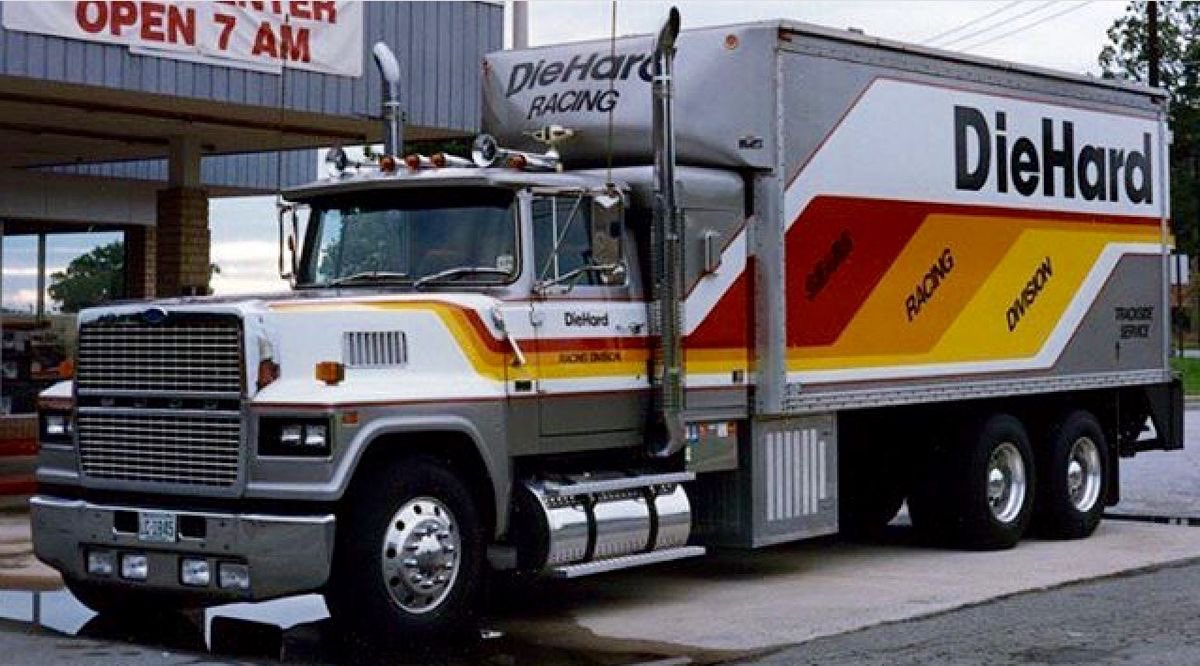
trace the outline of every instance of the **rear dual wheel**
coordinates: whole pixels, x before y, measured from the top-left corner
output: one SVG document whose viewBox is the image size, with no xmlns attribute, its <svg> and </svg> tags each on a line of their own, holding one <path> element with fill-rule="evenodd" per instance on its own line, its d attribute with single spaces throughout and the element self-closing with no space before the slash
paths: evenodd
<svg viewBox="0 0 1200 666">
<path fill-rule="evenodd" d="M 996 414 L 946 436 L 946 440 L 932 450 L 920 476 L 909 497 L 910 514 L 915 528 L 939 542 L 970 549 L 991 550 L 1010 548 L 1020 540 L 1031 520 L 1036 479 L 1029 437 L 1020 420 L 1008 414 Z"/>
<path fill-rule="evenodd" d="M 1082 409 L 1070 413 L 1050 428 L 1047 438 L 1040 450 L 1038 464 L 1041 471 L 1038 490 L 1038 505 L 1034 522 L 1035 531 L 1041 536 L 1058 539 L 1074 539 L 1087 537 L 1095 531 L 1101 519 L 1108 487 L 1109 448 L 1102 427 L 1092 414 Z"/>
</svg>

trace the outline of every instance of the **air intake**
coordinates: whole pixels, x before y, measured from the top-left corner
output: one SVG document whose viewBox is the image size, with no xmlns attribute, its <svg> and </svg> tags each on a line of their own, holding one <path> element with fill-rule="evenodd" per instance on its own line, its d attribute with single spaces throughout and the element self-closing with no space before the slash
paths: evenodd
<svg viewBox="0 0 1200 666">
<path fill-rule="evenodd" d="M 383 368 L 404 366 L 407 362 L 407 344 L 405 334 L 401 331 L 356 331 L 345 333 L 343 339 L 343 361 L 347 368 Z"/>
</svg>

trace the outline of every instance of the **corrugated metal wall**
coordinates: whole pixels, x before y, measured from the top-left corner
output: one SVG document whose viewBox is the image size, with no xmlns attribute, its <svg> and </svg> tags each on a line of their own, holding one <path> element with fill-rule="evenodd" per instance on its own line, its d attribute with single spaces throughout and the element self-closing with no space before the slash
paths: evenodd
<svg viewBox="0 0 1200 666">
<path fill-rule="evenodd" d="M 278 108 L 281 96 L 289 109 L 341 116 L 378 116 L 382 87 L 368 52 L 379 39 L 390 44 L 400 60 L 404 76 L 404 98 L 410 123 L 467 132 L 478 130 L 480 107 L 479 65 L 485 53 L 503 48 L 503 5 L 491 2 L 366 2 L 364 17 L 364 75 L 358 79 L 288 69 L 282 78 L 277 75 L 131 54 L 125 46 L 87 42 L 0 29 L 0 74 L 274 108 Z M 269 153 L 205 158 L 205 182 L 214 185 L 260 187 L 263 183 L 275 187 L 276 158 Z M 124 163 L 68 167 L 71 171 L 116 177 L 137 177 L 165 174 L 165 164 L 160 159 Z M 310 150 L 285 158 L 284 184 L 312 179 L 316 161 Z"/>
<path fill-rule="evenodd" d="M 494 3 L 466 2 L 367 2 L 365 9 L 363 77 L 358 79 L 287 69 L 282 86 L 278 75 L 131 54 L 125 46 L 88 42 L 0 29 L 0 74 L 277 108 L 280 103 L 281 90 L 290 109 L 342 116 L 376 115 L 380 101 L 380 84 L 369 56 L 370 45 L 382 38 L 394 48 L 406 72 L 404 96 L 410 103 L 408 111 L 411 123 L 469 131 L 476 129 L 479 109 L 478 73 L 482 54 L 502 48 L 503 6 Z"/>
<path fill-rule="evenodd" d="M 267 191 L 308 182 L 318 177 L 318 150 L 296 150 L 282 152 L 282 164 L 276 152 L 209 156 L 202 159 L 201 180 L 206 185 L 212 187 Z M 165 159 L 156 159 L 48 167 L 46 171 L 58 173 L 138 180 L 166 181 L 167 177 L 167 163 Z M 282 165 L 282 179 L 276 176 Z"/>
</svg>

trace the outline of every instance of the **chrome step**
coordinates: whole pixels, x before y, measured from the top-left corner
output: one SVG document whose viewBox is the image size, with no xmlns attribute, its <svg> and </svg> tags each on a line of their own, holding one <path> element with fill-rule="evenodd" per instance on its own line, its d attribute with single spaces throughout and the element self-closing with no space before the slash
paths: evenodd
<svg viewBox="0 0 1200 666">
<path fill-rule="evenodd" d="M 646 475 L 583 481 L 573 483 L 545 482 L 542 487 L 545 494 L 549 496 L 575 495 L 601 493 L 664 484 L 674 484 L 695 481 L 695 474 L 691 472 L 678 472 L 653 475 Z"/>
<path fill-rule="evenodd" d="M 706 549 L 702 546 L 684 546 L 673 548 L 629 555 L 608 559 L 578 564 L 555 567 L 548 570 L 548 575 L 554 578 L 569 579 L 623 569 L 705 555 Z"/>
</svg>

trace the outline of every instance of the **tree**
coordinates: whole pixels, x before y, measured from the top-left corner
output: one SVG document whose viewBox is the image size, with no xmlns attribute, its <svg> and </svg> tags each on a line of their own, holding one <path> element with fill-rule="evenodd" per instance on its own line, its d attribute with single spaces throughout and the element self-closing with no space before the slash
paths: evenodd
<svg viewBox="0 0 1200 666">
<path fill-rule="evenodd" d="M 1168 121 L 1174 137 L 1170 159 L 1171 207 L 1178 247 L 1194 256 L 1200 249 L 1200 101 L 1200 2 L 1158 2 L 1158 28 L 1160 56 L 1160 85 L 1168 91 L 1170 104 Z M 1106 78 L 1121 78 L 1144 83 L 1149 80 L 1147 13 L 1147 1 L 1138 0 L 1127 4 L 1124 15 L 1113 23 L 1107 32 L 1110 42 L 1099 54 L 1099 63 Z"/>
<path fill-rule="evenodd" d="M 63 312 L 74 313 L 81 309 L 125 297 L 124 262 L 124 246 L 120 240 L 98 247 L 72 260 L 65 270 L 51 274 L 50 296 L 59 303 Z"/>
</svg>

